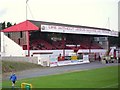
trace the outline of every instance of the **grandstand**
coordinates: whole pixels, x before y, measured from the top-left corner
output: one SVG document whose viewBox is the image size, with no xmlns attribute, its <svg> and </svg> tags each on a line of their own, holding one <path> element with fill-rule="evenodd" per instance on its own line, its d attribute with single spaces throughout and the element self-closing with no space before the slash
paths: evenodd
<svg viewBox="0 0 120 90">
<path fill-rule="evenodd" d="M 74 35 L 69 34 L 65 34 L 64 37 L 62 34 L 58 33 L 41 33 L 41 34 L 40 36 L 40 32 L 36 32 L 36 35 L 33 31 L 31 34 L 30 41 L 30 49 L 32 50 L 36 49 L 34 50 L 49 50 L 64 49 L 73 49 L 73 50 L 77 48 L 78 49 L 90 49 L 88 48 L 95 49 L 102 49 L 102 45 L 101 45 L 97 42 L 93 40 L 95 38 L 91 37 L 90 37 L 87 35 L 82 36 L 84 35 L 76 35 L 72 34 Z M 91 38 L 92 40 L 92 41 L 90 40 Z"/>
<path fill-rule="evenodd" d="M 21 47 L 20 48 L 19 52 L 21 49 L 22 54 L 20 53 L 17 52 L 13 54 L 11 53 L 5 54 L 8 56 L 14 56 L 15 54 L 18 56 L 20 56 L 20 54 L 23 56 L 35 56 L 32 54 L 36 53 L 41 54 L 45 54 L 49 52 L 53 54 L 51 55 L 55 55 L 57 56 L 60 54 L 62 54 L 62 56 L 69 56 L 70 53 L 74 53 L 74 52 L 78 54 L 81 53 L 93 54 L 93 56 L 96 55 L 100 55 L 100 53 L 102 53 L 104 54 L 109 47 L 108 41 L 108 37 L 110 36 L 114 36 L 114 37 L 118 36 L 118 33 L 109 29 L 93 27 L 76 25 L 63 24 L 59 23 L 50 22 L 40 21 L 29 20 L 25 21 L 10 27 L 3 30 L 1 31 L 5 33 L 5 38 L 6 36 L 8 41 L 13 40 L 11 41 L 11 45 L 13 44 L 13 45 L 17 44 L 16 48 L 17 47 Z M 7 48 L 6 50 L 11 50 L 11 48 L 4 47 L 4 49 Z M 25 53 L 22 52 L 23 51 L 25 51 Z M 14 44 L 12 43 L 16 43 Z M 19 54 L 16 54 L 17 53 Z"/>
</svg>

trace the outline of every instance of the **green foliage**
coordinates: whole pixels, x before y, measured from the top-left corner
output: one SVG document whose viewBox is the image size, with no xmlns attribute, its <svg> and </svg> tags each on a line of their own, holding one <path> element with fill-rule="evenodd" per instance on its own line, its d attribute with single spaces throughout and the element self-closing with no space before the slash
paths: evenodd
<svg viewBox="0 0 120 90">
<path fill-rule="evenodd" d="M 16 23 L 13 24 L 16 25 Z"/>
<path fill-rule="evenodd" d="M 7 23 L 7 27 L 13 26 L 12 25 L 12 23 L 8 22 Z"/>
<path fill-rule="evenodd" d="M 2 30 L 4 29 L 12 26 L 12 23 L 10 22 L 4 22 L 6 21 L 2 22 L 2 28 L 1 26 Z M 16 24 L 17 23 L 13 24 L 16 25 Z"/>
<path fill-rule="evenodd" d="M 6 25 L 4 21 L 2 24 L 2 29 L 5 29 L 6 27 Z"/>
</svg>

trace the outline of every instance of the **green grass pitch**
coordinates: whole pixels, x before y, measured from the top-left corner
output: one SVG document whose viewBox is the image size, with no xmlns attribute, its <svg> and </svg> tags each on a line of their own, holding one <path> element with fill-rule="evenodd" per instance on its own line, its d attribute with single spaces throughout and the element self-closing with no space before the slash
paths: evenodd
<svg viewBox="0 0 120 90">
<path fill-rule="evenodd" d="M 111 66 L 107 67 L 95 69 L 82 71 L 77 71 L 69 72 L 61 74 L 52 75 L 39 77 L 31 78 L 26 79 L 18 80 L 16 84 L 16 87 L 20 87 L 20 86 L 22 82 L 29 83 L 33 85 L 33 88 L 118 88 L 118 66 Z M 3 81 L 3 87 L 11 87 L 11 83 L 8 79 L 8 81 Z"/>
</svg>

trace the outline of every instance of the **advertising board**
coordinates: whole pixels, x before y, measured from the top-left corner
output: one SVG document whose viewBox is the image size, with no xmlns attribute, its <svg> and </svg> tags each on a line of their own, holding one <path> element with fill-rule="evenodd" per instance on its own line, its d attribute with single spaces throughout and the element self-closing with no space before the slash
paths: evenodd
<svg viewBox="0 0 120 90">
<path fill-rule="evenodd" d="M 65 26 L 49 25 L 46 25 L 42 24 L 41 27 L 41 31 L 44 32 L 54 32 L 67 33 L 81 34 L 85 34 L 96 35 L 104 35 L 113 36 L 117 36 L 118 38 L 118 32 L 116 31 L 110 31 L 106 30 L 102 29 L 104 30 L 98 29 L 89 28 L 85 27 L 87 28 L 83 27 L 85 28 L 81 27 L 77 27 Z"/>
</svg>

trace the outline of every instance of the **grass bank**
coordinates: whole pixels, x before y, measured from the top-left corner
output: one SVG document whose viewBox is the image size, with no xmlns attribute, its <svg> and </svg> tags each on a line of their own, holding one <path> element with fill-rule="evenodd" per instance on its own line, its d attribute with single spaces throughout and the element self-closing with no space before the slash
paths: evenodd
<svg viewBox="0 0 120 90">
<path fill-rule="evenodd" d="M 10 61 L 4 61 L 3 59 L 2 64 L 2 73 L 15 72 L 29 69 L 38 68 L 44 68 L 42 66 L 30 63 L 26 62 L 22 62 Z"/>
</svg>

